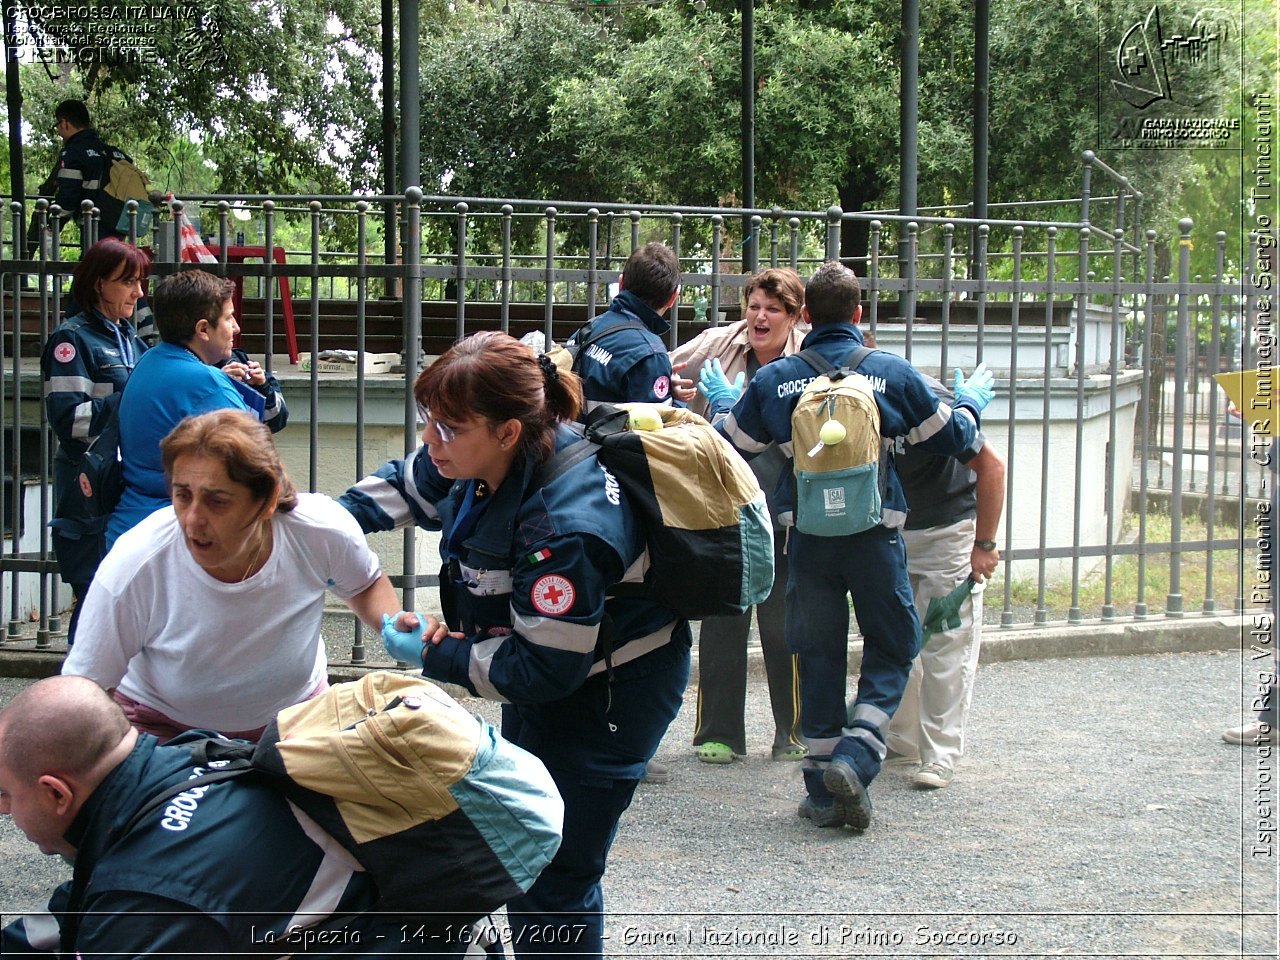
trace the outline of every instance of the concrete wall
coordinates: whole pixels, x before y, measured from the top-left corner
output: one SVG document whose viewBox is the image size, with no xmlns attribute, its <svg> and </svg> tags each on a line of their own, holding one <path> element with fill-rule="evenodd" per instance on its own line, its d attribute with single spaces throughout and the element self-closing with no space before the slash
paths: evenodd
<svg viewBox="0 0 1280 960">
<path fill-rule="evenodd" d="M 18 552 L 38 557 L 40 547 L 40 528 L 42 484 L 36 480 L 22 482 L 23 522 L 17 545 Z M 17 574 L 17 588 L 18 620 L 27 621 L 38 615 L 40 605 L 40 577 L 37 573 L 23 573 Z M 51 587 L 54 610 L 63 610 L 69 607 L 73 598 L 71 589 L 56 576 L 48 578 Z M 9 592 L 11 582 L 7 574 L 4 593 L 5 605 L 0 614 L 0 618 L 7 621 L 11 615 L 12 596 Z M 4 537 L 0 546 L 6 556 L 13 551 L 12 537 Z"/>
<path fill-rule="evenodd" d="M 984 414 L 984 432 L 1010 463 L 1013 485 L 999 539 L 1003 550 L 1005 527 L 1013 529 L 1012 546 L 1018 550 L 1039 550 L 1041 515 L 1045 516 L 1045 547 L 1070 548 L 1076 526 L 1076 436 L 1081 434 L 1081 452 L 1079 541 L 1086 545 L 1104 545 L 1107 535 L 1106 499 L 1108 462 L 1115 496 L 1111 528 L 1112 538 L 1119 538 L 1124 510 L 1133 480 L 1134 424 L 1141 388 L 1141 373 L 1121 373 L 1115 393 L 1115 448 L 1108 457 L 1112 403 L 1110 377 L 1099 375 L 1086 378 L 1081 399 L 1074 379 L 1050 379 L 1048 418 L 1044 416 L 1044 380 L 1020 379 L 1011 405 L 1009 380 L 999 380 L 997 396 Z M 336 497 L 355 480 L 354 378 L 322 374 L 317 489 Z M 401 377 L 379 376 L 367 380 L 365 458 L 366 472 L 404 453 Z M 307 485 L 309 472 L 309 376 L 284 373 L 283 382 L 291 412 L 290 426 L 276 437 L 290 474 L 301 487 Z M 370 539 L 390 574 L 403 572 L 403 537 L 398 533 L 377 535 Z M 437 535 L 420 533 L 416 537 L 417 573 L 436 572 L 438 566 Z M 1070 559 L 1049 559 L 1046 574 L 1053 579 L 1070 576 Z M 1035 577 L 1037 560 L 1019 560 L 1014 563 L 1015 577 Z M 983 353 L 991 365 L 1001 367 L 1000 355 L 990 339 Z M 1047 464 L 1048 492 L 1041 497 L 1042 458 Z M 1085 570 L 1101 561 L 1097 557 L 1084 560 Z M 893 342 L 882 333 L 881 344 L 893 350 Z M 966 347 L 953 341 L 952 349 L 961 352 Z"/>
<path fill-rule="evenodd" d="M 1116 492 L 1111 534 L 1119 538 L 1123 513 L 1133 481 L 1134 424 L 1141 388 L 1141 372 L 1122 371 L 1115 386 L 1115 450 L 1108 451 L 1112 403 L 1110 378 L 1103 374 L 1087 376 L 1079 398 L 1076 381 L 1066 376 L 1072 354 L 1069 328 L 1054 325 L 1050 337 L 1053 374 L 1049 382 L 1049 411 L 1045 417 L 1043 369 L 1044 327 L 1022 330 L 1016 344 L 1009 338 L 1010 328 L 987 327 L 983 357 L 1000 377 L 997 396 L 984 416 L 984 431 L 1010 462 L 1014 485 L 998 540 L 1004 548 L 1004 527 L 1011 526 L 1015 550 L 1039 550 L 1042 512 L 1045 519 L 1045 548 L 1069 548 L 1074 540 L 1076 495 L 1080 502 L 1079 541 L 1085 545 L 1105 545 L 1107 534 L 1105 499 L 1109 461 L 1113 488 Z M 314 479 L 310 474 L 311 375 L 286 364 L 277 368 L 290 410 L 290 425 L 275 438 L 294 483 L 334 496 L 387 460 L 405 455 L 403 376 L 374 374 L 366 378 L 364 406 L 365 426 L 363 473 L 357 469 L 356 440 L 357 383 L 354 374 L 317 373 L 317 461 Z M 435 573 L 439 567 L 437 534 L 414 531 L 376 534 L 369 539 L 390 575 L 403 574 L 406 535 L 409 539 L 418 574 Z M 948 365 L 971 370 L 976 356 L 975 328 L 960 326 L 949 330 Z M 923 326 L 913 336 L 913 362 L 937 372 L 941 334 Z M 886 324 L 879 327 L 881 347 L 903 354 L 902 331 Z M 1047 574 L 1052 580 L 1070 575 L 1070 559 L 1053 558 L 1047 561 Z M 33 402 L 39 395 L 38 371 L 23 369 L 23 392 Z M 1035 577 L 1038 567 L 1035 559 L 1015 561 L 1015 577 Z M 1019 374 L 1015 402 L 1011 404 L 1008 372 L 1016 349 Z M 23 403 L 23 421 L 38 422 L 39 402 Z M 1075 445 L 1078 431 L 1082 442 L 1082 469 L 1077 494 Z M 1047 458 L 1048 496 L 1041 495 L 1042 458 Z M 1085 570 L 1102 559 L 1085 559 Z"/>
<path fill-rule="evenodd" d="M 1121 538 L 1123 519 L 1134 477 L 1134 432 L 1142 375 L 1131 371 L 1119 379 L 1113 408 L 1109 377 L 1087 377 L 1081 403 L 1074 380 L 1050 381 L 1048 419 L 1044 416 L 1043 381 L 1020 381 L 1011 419 L 1007 380 L 1000 383 L 1000 393 L 985 413 L 983 431 L 1004 454 L 1012 476 L 1012 493 L 1008 497 L 999 541 L 1003 550 L 1005 530 L 1011 530 L 1014 550 L 1069 548 L 1077 538 L 1077 501 L 1079 506 L 1078 542 L 1087 546 L 1104 545 L 1108 536 L 1107 492 L 1109 480 L 1113 493 L 1110 533 L 1114 543 Z M 1050 580 L 1070 576 L 1071 562 L 1069 558 L 1048 558 L 1045 573 Z M 1017 560 L 1013 565 L 1014 578 L 1037 576 L 1038 560 Z M 1102 562 L 1102 557 L 1081 558 L 1086 571 Z M 1111 411 L 1115 409 L 1114 446 L 1111 450 Z M 1077 436 L 1080 441 L 1080 471 L 1077 479 Z"/>
</svg>

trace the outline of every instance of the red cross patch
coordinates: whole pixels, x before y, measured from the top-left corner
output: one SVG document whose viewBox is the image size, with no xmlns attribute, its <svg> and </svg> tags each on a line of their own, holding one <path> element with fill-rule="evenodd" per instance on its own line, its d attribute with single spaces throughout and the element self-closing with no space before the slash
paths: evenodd
<svg viewBox="0 0 1280 960">
<path fill-rule="evenodd" d="M 664 399 L 669 395 L 670 389 L 670 378 L 665 375 L 657 377 L 653 385 L 653 391 L 655 396 L 660 399 Z"/>
<path fill-rule="evenodd" d="M 531 600 L 534 607 L 539 613 L 550 616 L 563 614 L 572 607 L 575 600 L 575 589 L 568 579 L 559 575 L 547 575 L 538 579 L 533 586 L 531 593 Z"/>
<path fill-rule="evenodd" d="M 77 352 L 73 344 L 66 342 L 62 342 L 56 346 L 53 352 L 54 359 L 60 363 L 70 363 L 75 359 Z"/>
</svg>

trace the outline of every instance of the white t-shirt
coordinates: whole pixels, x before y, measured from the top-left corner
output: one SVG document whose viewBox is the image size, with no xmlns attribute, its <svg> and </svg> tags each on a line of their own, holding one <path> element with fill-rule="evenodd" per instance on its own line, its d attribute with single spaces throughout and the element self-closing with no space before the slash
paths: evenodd
<svg viewBox="0 0 1280 960">
<path fill-rule="evenodd" d="M 300 493 L 296 509 L 272 516 L 273 547 L 265 566 L 243 583 L 223 583 L 205 572 L 190 554 L 172 507 L 159 510 L 119 538 L 100 566 L 86 598 L 75 642 L 61 673 L 86 676 L 191 727 L 225 731 L 249 730 L 267 724 L 279 710 L 302 701 L 326 676 L 326 656 L 320 632 L 326 588 L 344 600 L 365 591 L 381 574 L 380 564 L 353 517 L 333 500 L 320 494 Z"/>
</svg>

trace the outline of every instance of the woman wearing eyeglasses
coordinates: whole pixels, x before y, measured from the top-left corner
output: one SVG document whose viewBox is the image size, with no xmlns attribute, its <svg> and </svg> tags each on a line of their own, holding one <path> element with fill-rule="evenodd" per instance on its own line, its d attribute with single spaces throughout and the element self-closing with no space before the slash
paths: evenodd
<svg viewBox="0 0 1280 960">
<path fill-rule="evenodd" d="M 553 774 L 565 803 L 564 839 L 558 855 L 526 895 L 507 905 L 517 957 L 549 952 L 603 956 L 603 905 L 600 882 L 617 824 L 680 704 L 689 673 L 691 636 L 687 622 L 651 601 L 605 597 L 610 586 L 640 577 L 645 548 L 639 522 L 613 476 L 592 455 L 540 487 L 534 477 L 540 465 L 578 437 L 564 424 L 577 416 L 582 404 L 580 380 L 503 333 L 483 332 L 459 342 L 420 375 L 413 388 L 425 425 L 422 445 L 407 458 L 388 463 L 339 498 L 367 532 L 415 523 L 442 531 L 442 602 L 447 626 L 426 639 L 388 627 L 383 639 L 393 657 L 422 665 L 424 675 L 505 703 L 503 734 L 539 757 Z M 525 929 L 555 934 L 548 939 L 523 936 Z M 612 678 L 605 665 L 605 643 L 611 646 Z"/>
</svg>

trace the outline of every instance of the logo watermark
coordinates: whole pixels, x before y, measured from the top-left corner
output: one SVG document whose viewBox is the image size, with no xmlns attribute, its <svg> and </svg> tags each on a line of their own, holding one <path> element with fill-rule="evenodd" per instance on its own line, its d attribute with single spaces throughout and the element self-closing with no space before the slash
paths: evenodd
<svg viewBox="0 0 1280 960">
<path fill-rule="evenodd" d="M 1108 148 L 1151 149 L 1195 148 L 1240 149 L 1242 135 L 1238 104 L 1231 102 L 1238 89 L 1243 30 L 1238 10 L 1193 3 L 1163 2 L 1152 5 L 1139 20 L 1117 15 L 1100 23 L 1099 78 L 1099 142 Z"/>
<path fill-rule="evenodd" d="M 225 60 L 220 13 L 212 0 L 177 2 L 116 4 L 67 2 L 9 6 L 8 15 L 17 24 L 15 54 L 18 60 L 26 63 L 97 65 L 158 64 L 165 50 L 172 59 L 176 43 L 184 59 L 206 68 L 217 66 Z"/>
</svg>

